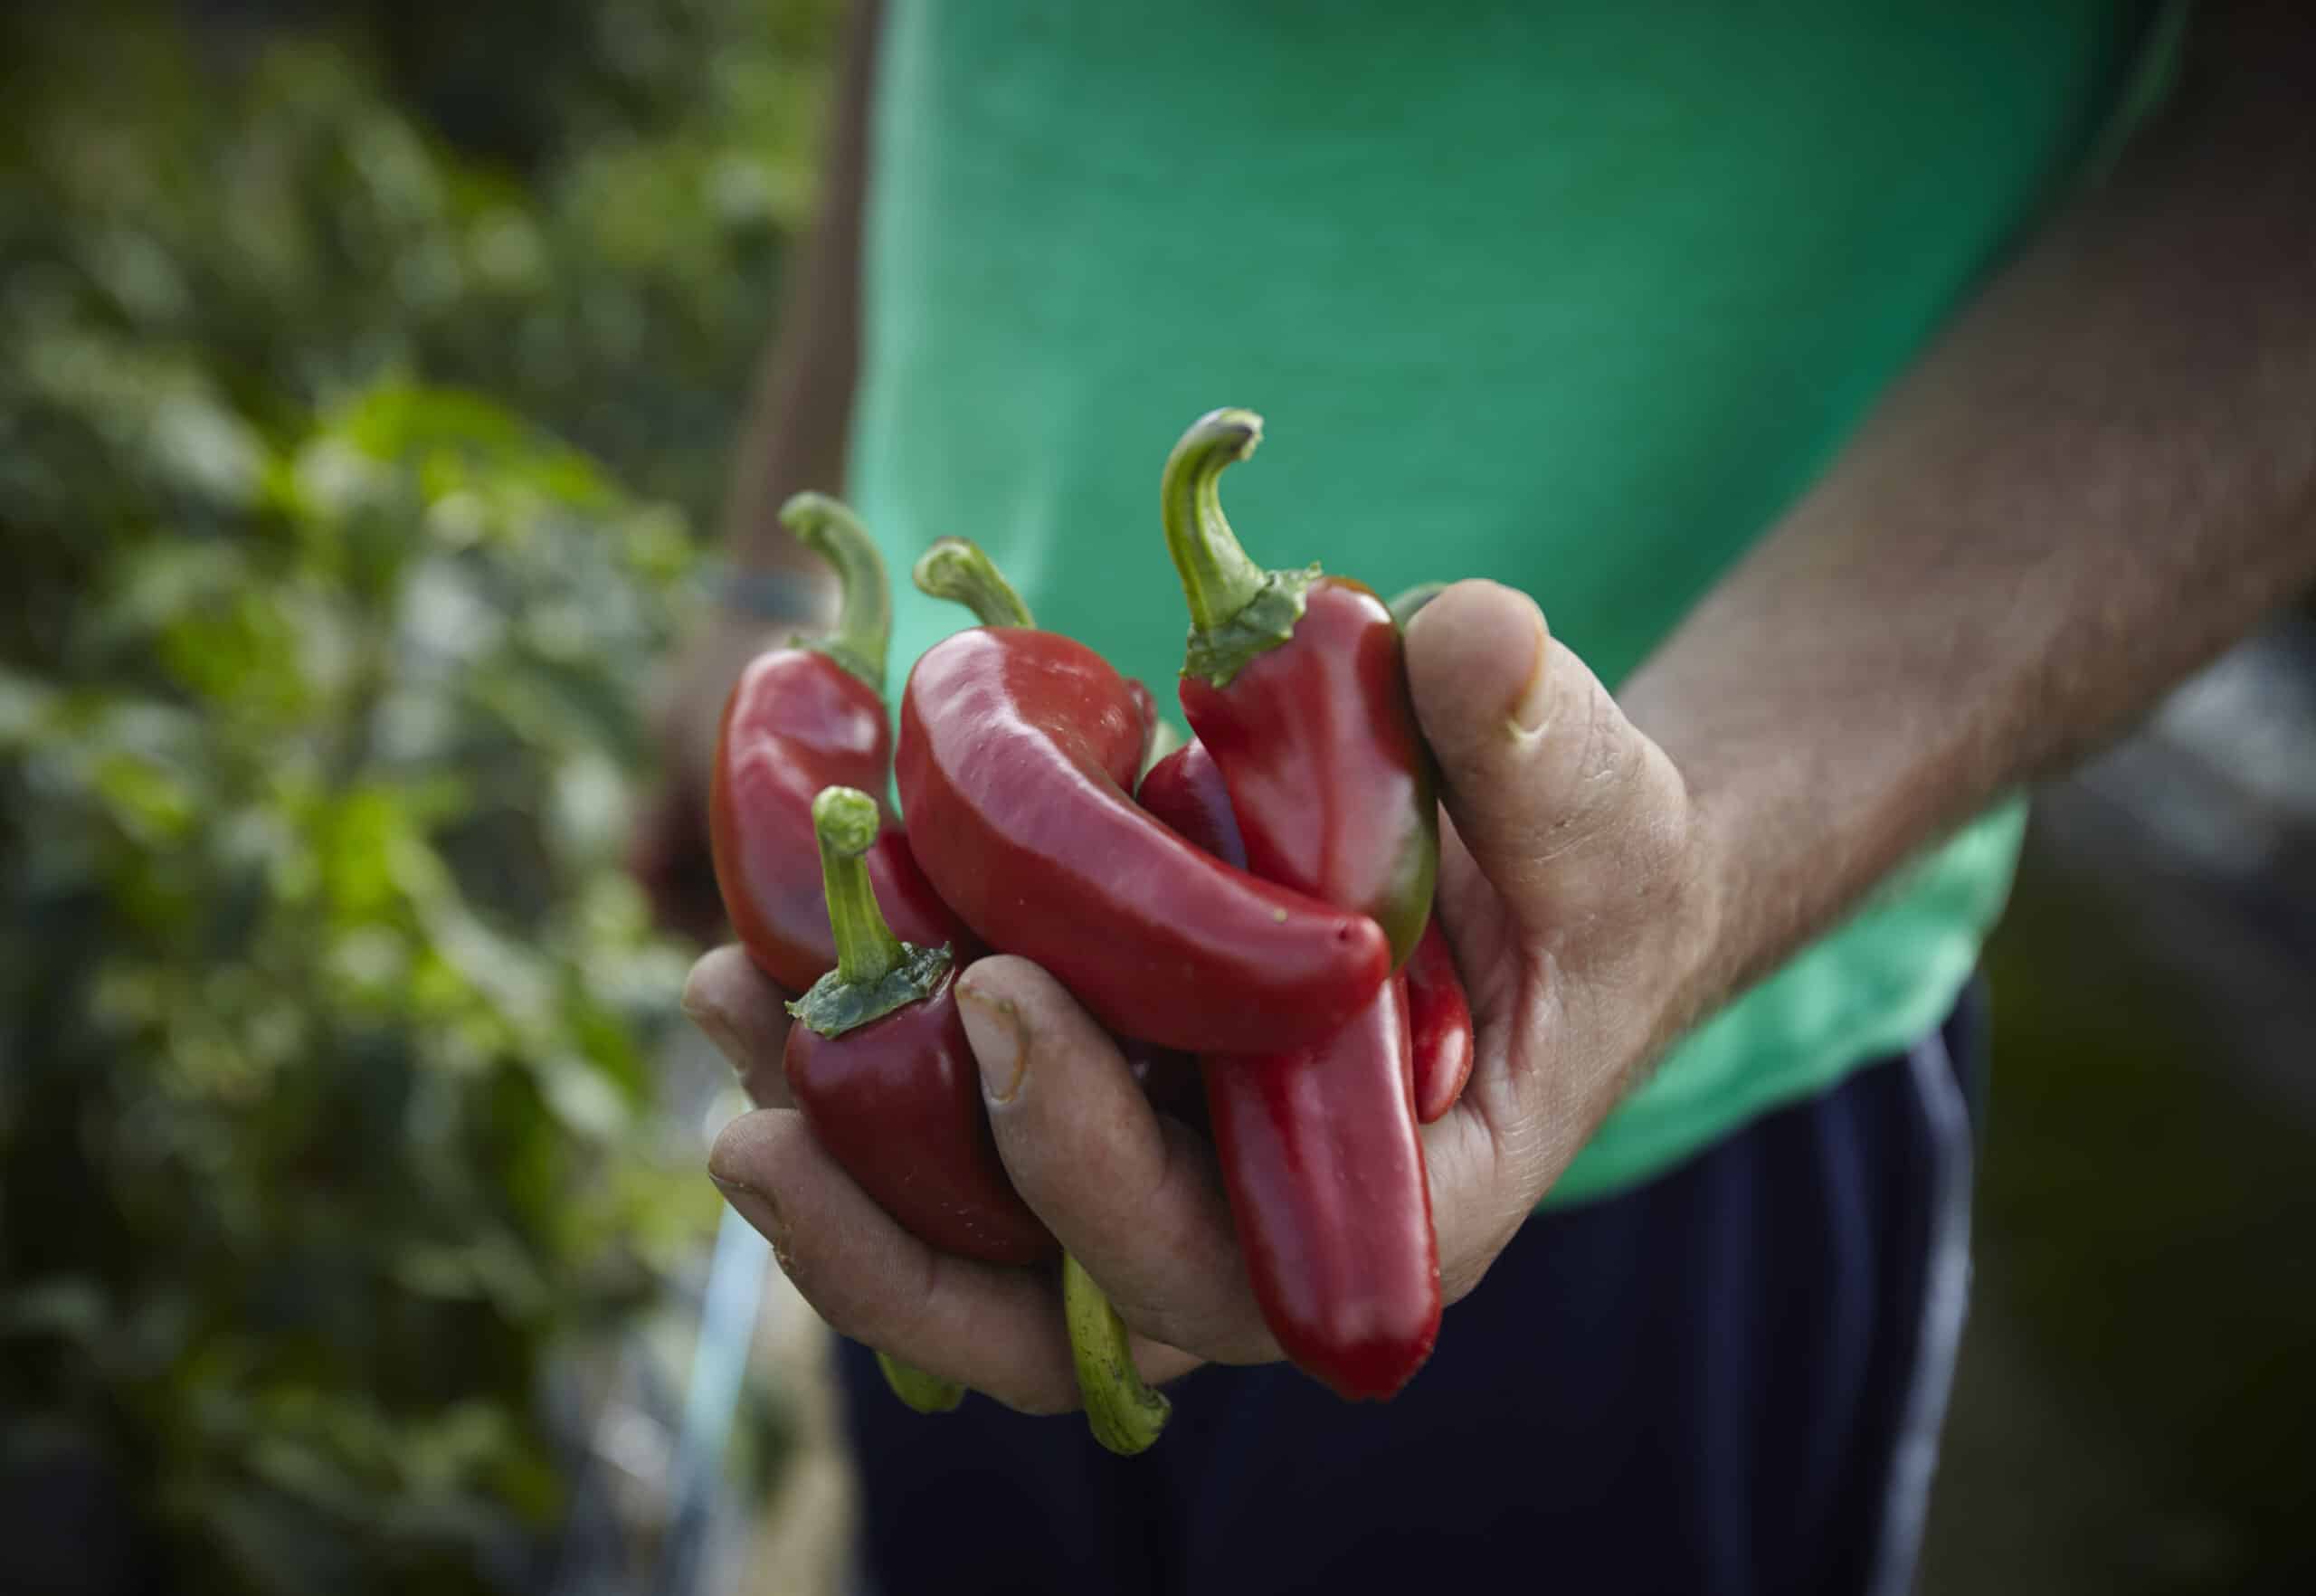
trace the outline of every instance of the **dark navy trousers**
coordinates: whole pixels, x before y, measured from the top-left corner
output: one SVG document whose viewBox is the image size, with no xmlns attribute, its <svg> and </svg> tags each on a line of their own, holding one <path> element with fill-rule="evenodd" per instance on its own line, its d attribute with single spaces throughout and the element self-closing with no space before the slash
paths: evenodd
<svg viewBox="0 0 2316 1596">
<path fill-rule="evenodd" d="M 1419 1592 L 1469 1588 L 1585 1592 L 1770 1593 L 1904 1591 L 1913 1569 L 1967 1290 L 1969 1199 L 1983 1059 L 1983 1002 L 1974 988 L 1943 1027 L 1905 1054 L 1863 1068 L 1821 1096 L 1766 1116 L 1673 1171 L 1617 1197 L 1532 1217 L 1474 1294 L 1448 1310 L 1434 1358 L 1395 1401 L 1346 1405 L 1288 1367 L 1203 1369 L 1172 1386 L 1173 1420 L 1153 1451 L 1125 1460 L 1100 1450 L 1077 1419 L 1025 1419 L 977 1396 L 951 1416 L 921 1419 L 891 1398 L 867 1351 L 846 1343 L 840 1359 L 847 1415 L 863 1479 L 860 1587 L 878 1595 L 1011 1593 Z"/>
</svg>

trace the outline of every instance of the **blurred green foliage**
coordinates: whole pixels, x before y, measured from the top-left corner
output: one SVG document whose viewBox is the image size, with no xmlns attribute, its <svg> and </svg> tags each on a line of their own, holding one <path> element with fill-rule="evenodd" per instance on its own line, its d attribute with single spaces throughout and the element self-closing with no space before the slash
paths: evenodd
<svg viewBox="0 0 2316 1596">
<path fill-rule="evenodd" d="M 435 90 L 419 16 L 456 21 L 447 5 L 345 7 L 330 21 L 84 5 L 0 22 L 8 110 L 0 148 L 0 521 L 9 555 L 0 636 L 0 1480 L 39 1482 L 57 1458 L 92 1466 L 134 1515 L 80 1559 L 164 1559 L 181 1590 L 461 1590 L 525 1583 L 565 1496 L 541 1380 L 555 1356 L 623 1322 L 703 1243 L 714 1210 L 692 1136 L 657 1108 L 650 1053 L 682 973 L 615 866 L 626 787 L 643 753 L 633 692 L 670 628 L 768 314 L 783 245 L 805 211 L 831 7 L 748 0 L 593 0 L 557 8 L 535 61 L 451 51 Z M 505 75 L 508 109 L 480 134 L 447 114 L 484 72 Z"/>
</svg>

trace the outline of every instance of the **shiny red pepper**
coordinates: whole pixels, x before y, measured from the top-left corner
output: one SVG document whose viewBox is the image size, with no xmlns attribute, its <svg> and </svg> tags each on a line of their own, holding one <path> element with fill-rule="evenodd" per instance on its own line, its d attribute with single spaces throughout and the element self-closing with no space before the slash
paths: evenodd
<svg viewBox="0 0 2316 1596">
<path fill-rule="evenodd" d="M 1443 1116 L 1458 1099 L 1473 1065 L 1476 1040 L 1470 1008 L 1451 951 L 1435 916 L 1400 973 L 1408 987 L 1413 1089 L 1419 1122 L 1429 1124 Z M 1144 775 L 1140 793 L 1144 806 L 1187 839 L 1218 857 L 1235 860 L 1245 857 L 1229 793 L 1218 768 L 1201 743 L 1194 741 L 1160 759 Z M 1149 1066 L 1151 1080 L 1162 1078 L 1159 1065 Z"/>
<path fill-rule="evenodd" d="M 1139 680 L 1127 678 L 1125 684 L 1128 694 L 1143 721 L 1143 739 L 1137 770 L 1146 770 L 1158 753 L 1157 745 L 1162 734 L 1162 719 L 1155 698 L 1148 688 Z"/>
<path fill-rule="evenodd" d="M 1397 1392 L 1429 1357 L 1442 1315 L 1440 1284 L 1426 1166 L 1416 1119 L 1406 983 L 1395 975 L 1360 1016 L 1314 1047 L 1258 1056 L 1209 1059 L 1204 1064 L 1209 1117 L 1242 1253 L 1267 1325 L 1293 1362 L 1347 1399 L 1383 1400 Z M 1229 795 L 1212 757 L 1195 741 L 1153 765 L 1141 786 L 1141 803 L 1184 837 L 1226 860 L 1244 857 Z"/>
<path fill-rule="evenodd" d="M 799 993 L 835 965 L 834 948 L 810 815 L 815 794 L 828 784 L 848 785 L 882 797 L 889 784 L 891 741 L 883 690 L 891 605 L 883 563 L 864 530 L 841 505 L 817 494 L 801 494 L 783 506 L 782 518 L 802 542 L 823 555 L 838 571 L 844 593 L 839 624 L 828 637 L 770 651 L 749 663 L 727 699 L 710 784 L 710 833 L 717 881 L 736 934 L 758 966 L 778 985 Z M 920 872 L 902 830 L 888 822 L 868 857 L 868 870 L 886 913 L 903 938 L 926 945 L 952 945 L 967 955 L 970 937 Z"/>
<path fill-rule="evenodd" d="M 1347 1400 L 1384 1400 L 1395 1394 L 1428 1359 L 1440 1326 L 1440 1284 L 1427 1176 L 1409 1082 L 1409 1031 L 1405 985 L 1394 979 L 1362 1015 L 1315 1048 L 1210 1064 L 1205 1070 L 1210 1123 L 1249 1273 L 1270 1329 L 1292 1361 Z"/>
<path fill-rule="evenodd" d="M 1189 602 L 1192 625 L 1179 694 L 1191 728 L 1223 772 L 1254 874 L 1375 918 L 1391 938 L 1395 968 L 1410 955 L 1429 917 L 1438 866 L 1438 822 L 1431 759 L 1416 724 L 1398 625 L 1382 600 L 1362 584 L 1308 569 L 1265 572 L 1245 555 L 1221 511 L 1216 480 L 1224 468 L 1251 453 L 1261 437 L 1261 418 L 1245 410 L 1218 410 L 1196 421 L 1173 448 L 1162 478 L 1162 511 L 1168 546 Z"/>
<path fill-rule="evenodd" d="M 916 665 L 904 697 L 896 773 L 919 861 L 943 898 L 991 946 L 1033 959 L 1062 983 L 1112 1031 L 1185 1051 L 1278 1050 L 1322 1040 L 1369 1006 L 1388 974 L 1391 956 L 1382 931 L 1369 917 L 1339 909 L 1206 858 L 1134 805 L 1146 723 L 1125 681 L 1087 647 L 1035 629 L 977 548 L 944 538 L 917 563 L 919 586 L 973 604 L 984 619 L 1015 620 L 959 633 L 933 647 Z"/>
<path fill-rule="evenodd" d="M 987 1121 L 977 1069 L 952 989 L 960 967 L 949 947 L 928 948 L 897 936 L 884 917 L 862 860 L 879 831 L 878 807 L 868 793 L 833 785 L 818 795 L 811 809 L 838 952 L 836 966 L 790 1007 L 798 1022 L 790 1028 L 783 1060 L 790 1093 L 817 1140 L 875 1201 L 913 1234 L 939 1249 L 992 1263 L 1025 1265 L 1051 1259 L 1059 1250 L 1049 1231 L 1012 1189 Z"/>
<path fill-rule="evenodd" d="M 1469 1077 L 1475 1056 L 1474 1023 L 1468 1001 L 1450 949 L 1435 916 L 1400 973 L 1407 986 L 1410 1018 L 1415 1103 L 1419 1122 L 1429 1124 L 1439 1119 L 1456 1105 Z"/>
</svg>

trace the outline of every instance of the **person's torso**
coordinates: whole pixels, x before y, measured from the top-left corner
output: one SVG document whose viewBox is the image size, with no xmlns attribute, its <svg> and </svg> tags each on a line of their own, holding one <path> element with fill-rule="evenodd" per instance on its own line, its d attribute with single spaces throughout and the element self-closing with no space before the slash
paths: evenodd
<svg viewBox="0 0 2316 1596">
<path fill-rule="evenodd" d="M 1186 618 L 1156 518 L 1159 466 L 1182 427 L 1210 407 L 1244 404 L 1267 418 L 1263 451 L 1223 480 L 1230 519 L 1262 564 L 1320 563 L 1389 593 L 1419 580 L 1486 575 L 1521 587 L 1613 687 L 1809 482 L 1943 318 L 2069 177 L 2113 114 L 2148 25 L 2137 0 L 1580 3 L 1087 5 L 1059 0 L 888 0 L 874 118 L 852 495 L 899 570 L 933 537 L 960 533 L 989 548 L 1047 626 L 1087 640 L 1172 704 Z M 2000 903 L 2016 843 L 2012 812 L 1919 866 L 1904 929 L 1875 931 L 1873 911 L 1783 976 L 1808 990 L 1751 996 L 1688 1044 L 1610 1126 L 1566 1190 L 1604 1189 L 1658 1165 L 1777 1090 L 1787 1096 L 1933 1022 Z M 897 595 L 897 660 L 904 664 L 967 617 L 906 590 Z"/>
</svg>

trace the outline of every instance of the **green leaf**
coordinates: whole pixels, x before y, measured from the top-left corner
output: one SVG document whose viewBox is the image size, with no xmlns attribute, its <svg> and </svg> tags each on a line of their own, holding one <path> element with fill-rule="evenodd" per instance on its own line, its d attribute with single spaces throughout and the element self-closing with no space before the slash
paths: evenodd
<svg viewBox="0 0 2316 1596">
<path fill-rule="evenodd" d="M 52 1336 L 81 1342 L 93 1342 L 103 1332 L 109 1316 L 106 1297 L 95 1280 L 70 1277 L 37 1281 L 0 1293 L 0 1339 L 12 1337 Z"/>
</svg>

